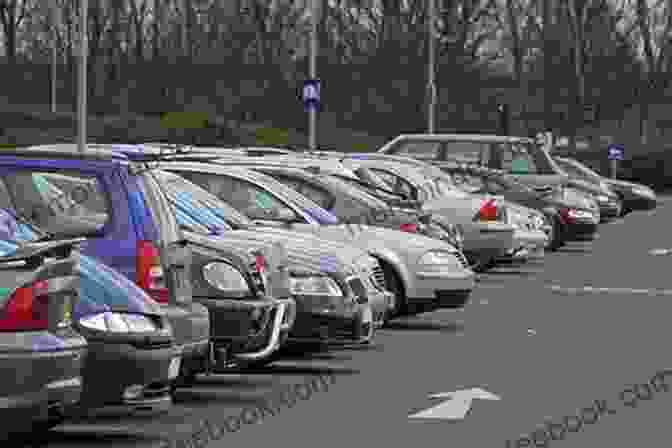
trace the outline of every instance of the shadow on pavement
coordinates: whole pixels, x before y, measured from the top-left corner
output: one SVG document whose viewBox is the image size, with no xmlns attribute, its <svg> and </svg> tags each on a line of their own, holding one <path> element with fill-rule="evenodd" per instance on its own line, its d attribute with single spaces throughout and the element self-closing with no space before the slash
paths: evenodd
<svg viewBox="0 0 672 448">
<path fill-rule="evenodd" d="M 130 447 L 141 445 L 145 446 L 152 445 L 157 447 L 161 445 L 160 441 L 157 437 L 125 432 L 118 430 L 105 431 L 99 427 L 92 427 L 88 428 L 83 425 L 74 429 L 66 427 L 65 429 L 56 428 L 50 431 L 40 440 L 33 440 L 23 445 L 25 447 L 42 447 L 56 445 L 69 447 L 84 446 L 88 447 L 93 445 L 100 446 L 112 445 L 118 448 L 122 443 Z M 15 447 L 21 447 L 21 444 L 11 443 Z"/>
<path fill-rule="evenodd" d="M 343 368 L 314 367 L 308 366 L 278 365 L 274 364 L 263 368 L 254 369 L 250 369 L 240 372 L 243 373 L 253 375 L 257 374 L 268 375 L 295 375 L 299 376 L 318 375 L 357 375 L 362 373 L 358 370 Z"/>
<path fill-rule="evenodd" d="M 450 333 L 457 333 L 463 331 L 463 325 L 455 323 L 443 323 L 420 321 L 392 321 L 382 331 L 388 330 L 393 331 L 434 331 Z"/>
<path fill-rule="evenodd" d="M 195 383 L 189 387 L 193 388 L 206 387 L 232 387 L 246 389 L 257 389 L 261 387 L 272 387 L 276 382 L 272 380 L 263 380 L 258 378 L 234 378 L 224 375 L 214 375 L 210 376 L 200 376 Z"/>
</svg>

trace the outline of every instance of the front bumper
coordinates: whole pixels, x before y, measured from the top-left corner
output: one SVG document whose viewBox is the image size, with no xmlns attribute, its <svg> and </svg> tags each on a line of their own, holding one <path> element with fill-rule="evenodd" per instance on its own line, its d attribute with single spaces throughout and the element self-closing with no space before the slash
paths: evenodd
<svg viewBox="0 0 672 448">
<path fill-rule="evenodd" d="M 370 304 L 359 304 L 351 311 L 338 312 L 328 309 L 298 309 L 294 326 L 288 338 L 288 342 L 295 343 L 314 343 L 334 345 L 360 343 L 369 341 L 373 338 L 374 326 L 373 314 Z"/>
<path fill-rule="evenodd" d="M 175 359 L 181 359 L 181 350 L 172 345 L 143 348 L 138 348 L 128 343 L 117 343 L 89 340 L 89 351 L 83 371 L 84 386 L 80 404 L 80 408 L 87 409 L 104 407 L 110 405 L 122 405 L 138 408 L 160 406 L 171 402 L 170 391 L 170 384 L 175 378 L 177 373 L 174 369 Z M 125 398 L 123 393 L 127 388 L 138 385 L 143 388 L 139 395 Z"/>
</svg>

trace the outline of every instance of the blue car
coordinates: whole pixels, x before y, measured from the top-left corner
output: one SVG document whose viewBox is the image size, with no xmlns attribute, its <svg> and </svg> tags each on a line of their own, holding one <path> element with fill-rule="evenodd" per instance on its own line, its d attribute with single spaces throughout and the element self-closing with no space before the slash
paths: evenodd
<svg viewBox="0 0 672 448">
<path fill-rule="evenodd" d="M 164 409 L 172 404 L 171 387 L 178 375 L 181 361 L 181 352 L 175 345 L 171 326 L 160 306 L 135 284 L 119 273 L 92 258 L 78 254 L 79 289 L 78 299 L 71 314 L 74 328 L 88 342 L 88 354 L 83 364 L 81 397 L 65 412 L 71 414 L 84 414 L 94 409 L 112 405 L 121 405 L 132 409 Z M 25 222 L 16 222 L 14 235 L 6 235 L 4 241 L 0 241 L 0 251 L 10 254 L 23 246 L 35 247 L 52 243 L 49 235 Z M 11 211 L 0 210 L 0 216 L 11 216 Z"/>
<path fill-rule="evenodd" d="M 0 150 L 0 207 L 11 207 L 17 215 L 33 222 L 50 234 L 59 238 L 86 237 L 80 251 L 119 272 L 142 288 L 160 306 L 173 327 L 173 333 L 183 357 L 178 385 L 187 385 L 195 380 L 196 374 L 224 370 L 240 360 L 247 362 L 266 357 L 279 346 L 280 328 L 286 325 L 287 307 L 269 295 L 269 286 L 264 253 L 223 250 L 207 238 L 196 238 L 179 230 L 172 208 L 156 181 L 151 164 L 137 163 L 110 149 L 91 146 L 86 154 L 80 154 L 74 144 Z"/>
</svg>

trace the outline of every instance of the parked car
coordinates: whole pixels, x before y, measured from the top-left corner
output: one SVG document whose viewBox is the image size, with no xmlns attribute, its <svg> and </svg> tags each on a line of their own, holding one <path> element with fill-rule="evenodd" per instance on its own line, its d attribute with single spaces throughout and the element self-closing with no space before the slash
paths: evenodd
<svg viewBox="0 0 672 448">
<path fill-rule="evenodd" d="M 298 343 L 336 344 L 367 343 L 372 341 L 374 333 L 374 324 L 383 320 L 382 314 L 387 312 L 388 294 L 374 285 L 377 262 L 359 249 L 342 245 L 330 244 L 317 238 L 293 232 L 273 232 L 257 228 L 243 215 L 205 190 L 176 174 L 162 171 L 158 177 L 175 208 L 179 224 L 195 233 L 206 234 L 207 229 L 216 229 L 221 241 L 237 244 L 241 241 L 281 241 L 287 249 L 289 261 L 288 268 L 291 278 L 291 292 L 297 303 L 297 312 L 295 323 L 289 336 L 289 342 Z M 375 316 L 373 312 L 374 307 L 380 316 Z"/>
<path fill-rule="evenodd" d="M 552 223 L 552 230 L 549 238 L 551 251 L 563 246 L 568 241 L 589 237 L 597 231 L 597 221 L 590 209 L 584 208 L 582 204 L 570 201 L 555 189 L 549 188 L 545 191 L 533 188 L 518 181 L 500 170 L 495 170 L 471 165 L 459 167 L 445 168 L 446 172 L 451 174 L 456 184 L 476 193 L 500 195 L 509 201 L 518 203 L 544 213 Z"/>
<path fill-rule="evenodd" d="M 553 157 L 553 159 L 561 170 L 569 176 L 569 185 L 578 190 L 590 193 L 596 200 L 600 209 L 601 218 L 604 220 L 622 215 L 623 204 L 617 193 L 605 182 L 595 182 L 583 174 L 581 170 L 576 167 L 566 159 L 559 157 Z"/>
<path fill-rule="evenodd" d="M 131 162 L 125 157 L 104 147 L 91 145 L 87 154 L 80 154 L 74 145 L 51 146 L 0 150 L 0 176 L 19 214 L 29 217 L 45 230 L 56 237 L 87 236 L 87 241 L 82 244 L 82 253 L 93 256 L 135 282 L 160 304 L 171 323 L 177 344 L 182 352 L 182 366 L 178 384 L 186 385 L 193 381 L 198 373 L 226 370 L 232 362 L 247 363 L 269 357 L 280 346 L 280 326 L 289 332 L 286 310 L 291 300 L 279 301 L 266 295 L 261 288 L 263 273 L 256 271 L 258 253 L 221 249 L 211 240 L 194 238 L 180 232 L 172 209 L 155 178 L 154 169 L 148 164 Z M 241 296 L 251 298 L 253 303 L 241 303 Z M 270 244 L 262 245 L 270 252 Z"/>
<path fill-rule="evenodd" d="M 498 207 L 502 209 L 503 221 L 514 228 L 513 241 L 513 246 L 502 255 L 495 257 L 489 264 L 491 265 L 498 261 L 525 261 L 531 258 L 542 258 L 548 239 L 548 224 L 543 215 L 535 211 L 505 200 L 503 197 L 493 198 L 491 196 L 472 193 L 466 193 L 455 186 L 450 178 L 439 168 L 433 165 L 406 157 L 390 156 L 385 156 L 387 160 L 381 166 L 377 163 L 384 156 L 377 156 L 374 161 L 369 161 L 367 155 L 354 155 L 349 159 L 356 164 L 367 166 L 369 170 L 380 177 L 387 176 L 388 185 L 390 180 L 390 173 L 396 179 L 397 185 L 405 185 L 401 177 L 411 179 L 416 178 L 418 186 L 425 191 L 425 196 L 429 198 L 426 208 L 435 207 L 443 208 L 447 204 L 454 204 L 456 198 L 463 199 L 479 199 L 483 205 L 495 200 Z M 390 171 L 391 166 L 393 171 L 395 165 L 402 168 L 398 170 L 399 176 Z M 425 179 L 424 183 L 420 183 L 421 179 Z"/>
<path fill-rule="evenodd" d="M 573 175 L 593 184 L 599 184 L 604 189 L 611 189 L 617 194 L 622 203 L 620 214 L 622 216 L 634 210 L 648 210 L 655 209 L 657 204 L 656 194 L 651 188 L 644 185 L 601 176 L 584 164 L 574 159 L 554 157 L 554 159 L 560 166 L 564 170 Z"/>
<path fill-rule="evenodd" d="M 569 198 L 582 201 L 590 204 L 590 209 L 597 211 L 599 207 L 592 191 L 579 189 L 570 187 L 570 180 L 548 153 L 533 139 L 522 137 L 475 134 L 408 134 L 398 136 L 379 149 L 378 153 L 411 157 L 440 166 L 445 163 L 453 164 L 458 163 L 476 164 L 494 169 L 500 169 L 533 187 L 542 187 L 551 186 L 560 190 Z"/>
<path fill-rule="evenodd" d="M 62 422 L 68 408 L 79 402 L 83 390 L 82 376 L 87 354 L 87 341 L 73 329 L 72 309 L 78 304 L 79 280 L 77 276 L 77 259 L 72 254 L 74 241 L 45 241 L 40 243 L 19 245 L 6 239 L 14 238 L 6 224 L 10 218 L 6 212 L 0 212 L 4 227 L 0 231 L 0 341 L 3 357 L 0 367 L 0 415 L 3 423 L 0 429 L 0 436 L 3 440 L 18 433 L 29 433 L 34 435 Z"/>
<path fill-rule="evenodd" d="M 79 403 L 70 409 L 70 413 L 77 415 L 85 414 L 95 409 L 113 405 L 124 405 L 131 409 L 165 409 L 171 405 L 171 386 L 179 375 L 181 360 L 181 351 L 175 346 L 172 328 L 159 304 L 153 300 L 140 288 L 121 274 L 90 257 L 78 253 L 79 299 L 72 313 L 75 330 L 86 338 L 89 348 L 83 371 L 83 390 Z M 26 222 L 20 222 L 19 244 L 37 244 L 41 241 L 50 239 L 50 235 Z M 110 378 L 109 372 L 113 369 L 118 369 L 118 373 Z"/>
<path fill-rule="evenodd" d="M 336 216 L 344 223 L 364 224 L 389 228 L 422 235 L 446 241 L 459 249 L 462 248 L 462 230 L 439 215 L 424 213 L 418 208 L 418 204 L 404 203 L 401 197 L 390 191 L 375 191 L 377 188 L 359 179 L 356 174 L 334 159 L 314 158 L 297 154 L 291 157 L 263 157 L 255 158 L 228 155 L 219 160 L 238 166 L 254 169 L 270 176 L 296 190 Z M 188 160 L 199 161 L 202 155 L 198 154 Z M 200 160 L 207 161 L 212 159 L 206 158 Z"/>
<path fill-rule="evenodd" d="M 251 170 L 226 166 L 226 163 L 167 162 L 164 168 L 183 176 L 219 197 L 269 231 L 282 235 L 289 228 L 314 235 L 328 241 L 351 244 L 365 249 L 381 263 L 385 289 L 393 293 L 396 298 L 394 315 L 419 312 L 438 307 L 458 308 L 464 306 L 474 285 L 474 274 L 469 268 L 460 251 L 447 243 L 422 236 L 379 227 L 343 225 L 337 218 L 298 192 L 264 174 Z"/>
</svg>

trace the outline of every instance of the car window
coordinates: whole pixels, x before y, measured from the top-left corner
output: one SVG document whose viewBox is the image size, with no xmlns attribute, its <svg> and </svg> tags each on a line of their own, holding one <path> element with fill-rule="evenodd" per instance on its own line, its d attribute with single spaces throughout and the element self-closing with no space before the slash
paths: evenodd
<svg viewBox="0 0 672 448">
<path fill-rule="evenodd" d="M 263 172 L 263 173 L 272 177 L 278 181 L 295 190 L 300 191 L 300 187 L 303 182 L 299 179 L 279 174 L 271 170 L 268 171 L 261 169 L 257 171 Z"/>
<path fill-rule="evenodd" d="M 300 185 L 298 189 L 299 192 L 307 197 L 324 209 L 329 210 L 333 209 L 336 199 L 328 190 L 319 186 L 304 181 Z"/>
<path fill-rule="evenodd" d="M 53 172 L 26 169 L 15 171 L 2 175 L 7 195 L 17 214 L 24 217 L 50 233 L 59 234 L 86 234 L 103 228 L 110 218 L 111 214 L 110 202 L 99 179 L 94 175 L 87 175 L 77 172 L 63 171 Z"/>
<path fill-rule="evenodd" d="M 422 160 L 437 160 L 439 156 L 439 151 L 441 147 L 441 142 L 421 141 L 403 141 L 393 151 L 394 155 L 407 156 Z"/>
<path fill-rule="evenodd" d="M 501 151 L 502 163 L 501 168 L 506 172 L 513 174 L 537 174 L 538 172 L 533 156 L 524 145 L 512 144 L 507 146 Z"/>
<path fill-rule="evenodd" d="M 467 163 L 483 165 L 487 165 L 490 158 L 491 144 L 483 142 L 459 141 L 452 141 L 450 142 L 444 142 L 444 152 L 446 161 L 452 161 L 460 163 Z"/>
<path fill-rule="evenodd" d="M 223 201 L 229 204 L 235 209 L 249 217 L 268 212 L 275 216 L 293 216 L 296 220 L 300 219 L 293 210 L 270 193 L 258 186 L 244 179 L 240 179 L 225 175 L 213 175 L 191 172 L 181 172 L 180 175 L 203 188 Z"/>
<path fill-rule="evenodd" d="M 406 197 L 411 198 L 414 192 L 414 189 L 410 183 L 404 179 L 390 172 L 382 170 L 375 168 L 370 168 L 370 171 L 379 176 L 382 180 L 386 182 L 393 191 Z"/>
</svg>

